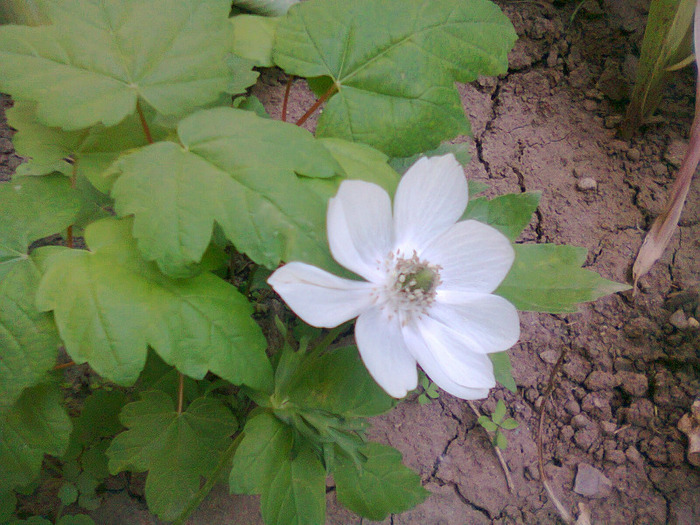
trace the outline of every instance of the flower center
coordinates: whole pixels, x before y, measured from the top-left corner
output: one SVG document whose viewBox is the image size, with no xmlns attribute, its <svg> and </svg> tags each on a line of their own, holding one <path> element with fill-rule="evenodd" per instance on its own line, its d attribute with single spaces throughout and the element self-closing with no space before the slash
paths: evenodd
<svg viewBox="0 0 700 525">
<path fill-rule="evenodd" d="M 413 316 L 424 314 L 435 300 L 437 288 L 441 282 L 439 271 L 441 267 L 420 259 L 414 250 L 412 257 L 408 258 L 402 256 L 400 251 L 390 253 L 386 261 L 387 277 L 385 292 L 386 304 L 393 314 L 400 314 L 404 321 Z"/>
</svg>

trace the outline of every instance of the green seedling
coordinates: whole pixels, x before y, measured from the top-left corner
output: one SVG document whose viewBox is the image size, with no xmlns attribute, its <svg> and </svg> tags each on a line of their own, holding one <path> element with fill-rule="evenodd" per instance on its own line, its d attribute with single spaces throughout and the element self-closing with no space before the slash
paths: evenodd
<svg viewBox="0 0 700 525">
<path fill-rule="evenodd" d="M 506 404 L 500 399 L 491 417 L 483 415 L 478 418 L 478 423 L 487 431 L 492 434 L 492 444 L 500 449 L 505 450 L 508 444 L 503 430 L 512 430 L 518 427 L 519 423 L 514 418 L 505 418 L 506 410 Z"/>
</svg>

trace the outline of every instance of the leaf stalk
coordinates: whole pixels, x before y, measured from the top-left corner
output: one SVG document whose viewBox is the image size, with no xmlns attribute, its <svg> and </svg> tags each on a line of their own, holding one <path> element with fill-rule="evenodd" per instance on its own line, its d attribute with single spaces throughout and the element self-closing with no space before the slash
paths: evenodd
<svg viewBox="0 0 700 525">
<path fill-rule="evenodd" d="M 297 126 L 301 126 L 308 118 L 314 114 L 325 101 L 329 99 L 332 95 L 338 91 L 337 85 L 334 83 L 309 109 L 296 123 Z"/>
</svg>

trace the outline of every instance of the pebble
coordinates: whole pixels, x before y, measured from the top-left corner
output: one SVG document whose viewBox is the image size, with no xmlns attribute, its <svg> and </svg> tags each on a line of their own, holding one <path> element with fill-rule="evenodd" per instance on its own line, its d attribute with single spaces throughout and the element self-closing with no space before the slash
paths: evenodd
<svg viewBox="0 0 700 525">
<path fill-rule="evenodd" d="M 614 435 L 615 433 L 618 429 L 616 424 L 612 422 L 607 421 L 603 421 L 602 423 L 601 421 L 601 430 L 602 428 L 604 434 L 607 435 Z"/>
<path fill-rule="evenodd" d="M 572 418 L 571 422 L 571 426 L 576 429 L 581 429 L 591 425 L 592 421 L 584 414 L 579 413 Z"/>
<path fill-rule="evenodd" d="M 689 317 L 687 321 L 689 330 L 696 330 L 700 327 L 700 323 L 697 319 L 693 317 Z"/>
<path fill-rule="evenodd" d="M 560 352 L 553 350 L 547 350 L 540 353 L 540 357 L 544 362 L 552 365 L 556 363 L 559 357 Z"/>
<path fill-rule="evenodd" d="M 605 458 L 606 460 L 616 464 L 621 464 L 625 463 L 627 459 L 626 455 L 623 451 L 619 450 L 607 450 L 605 454 Z"/>
<path fill-rule="evenodd" d="M 597 184 L 596 180 L 590 177 L 585 177 L 579 179 L 576 184 L 577 189 L 584 192 L 591 191 L 595 191 L 597 188 Z"/>
<path fill-rule="evenodd" d="M 612 492 L 612 483 L 601 471 L 586 463 L 580 463 L 577 468 L 577 473 L 574 485 L 574 492 L 586 497 L 593 498 L 605 498 Z"/>
<path fill-rule="evenodd" d="M 630 445 L 625 451 L 625 455 L 629 461 L 635 464 L 640 465 L 644 464 L 644 459 L 636 447 Z"/>
<path fill-rule="evenodd" d="M 648 392 L 648 380 L 645 375 L 631 372 L 623 372 L 625 371 L 616 373 L 616 377 L 623 391 L 632 396 L 637 397 L 642 397 Z"/>
<path fill-rule="evenodd" d="M 641 156 L 641 152 L 636 148 L 632 148 L 627 151 L 627 156 L 630 161 L 636 162 L 640 160 Z"/>
<path fill-rule="evenodd" d="M 568 413 L 575 416 L 575 415 L 579 414 L 581 410 L 579 405 L 577 401 L 573 399 L 569 399 L 564 406 L 565 411 Z"/>
<path fill-rule="evenodd" d="M 681 164 L 686 151 L 688 147 L 687 143 L 678 139 L 676 139 L 671 141 L 664 153 L 664 159 L 675 167 L 678 168 Z"/>
<path fill-rule="evenodd" d="M 683 309 L 679 309 L 672 313 L 669 319 L 669 323 L 676 328 L 680 330 L 686 330 L 688 327 L 688 320 Z"/>
<path fill-rule="evenodd" d="M 618 381 L 612 373 L 597 370 L 590 373 L 586 379 L 585 386 L 590 390 L 594 391 L 605 390 L 618 386 Z"/>
<path fill-rule="evenodd" d="M 598 104 L 595 100 L 587 99 L 585 100 L 584 101 L 584 109 L 587 111 L 592 112 L 597 110 L 598 108 Z"/>
</svg>

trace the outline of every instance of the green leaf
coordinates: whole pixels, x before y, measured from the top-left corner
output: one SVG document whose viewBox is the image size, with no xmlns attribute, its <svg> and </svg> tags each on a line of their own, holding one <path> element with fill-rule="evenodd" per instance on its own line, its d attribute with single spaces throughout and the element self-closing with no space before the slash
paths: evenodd
<svg viewBox="0 0 700 525">
<path fill-rule="evenodd" d="M 272 414 L 268 412 L 262 412 L 248 420 L 244 429 L 244 436 L 235 453 L 229 480 L 229 485 L 231 493 L 248 494 L 259 494 L 264 490 L 266 477 L 269 472 L 277 472 L 282 468 L 282 464 L 290 460 L 293 440 L 292 428 L 283 423 Z"/>
<path fill-rule="evenodd" d="M 36 516 L 33 516 L 25 520 L 17 520 L 11 521 L 9 525 L 53 525 L 50 521 L 44 518 Z"/>
<path fill-rule="evenodd" d="M 187 274 L 191 266 L 200 260 L 209 242 L 215 220 L 235 246 L 260 264 L 273 268 L 282 260 L 300 260 L 335 269 L 327 244 L 325 232 L 325 202 L 304 186 L 299 176 L 328 178 L 342 171 L 334 159 L 307 131 L 291 124 L 258 117 L 251 112 L 229 108 L 199 111 L 179 123 L 178 130 L 180 144 L 169 142 L 156 143 L 121 159 L 118 165 L 123 174 L 114 185 L 112 192 L 119 215 L 135 214 L 134 235 L 145 258 L 156 261 L 164 272 L 177 277 Z"/>
<path fill-rule="evenodd" d="M 0 414 L 16 401 L 23 389 L 39 383 L 55 362 L 59 343 L 58 336 L 52 317 L 48 314 L 39 312 L 35 306 L 34 297 L 41 276 L 34 260 L 27 255 L 29 245 L 34 241 L 61 231 L 71 224 L 77 215 L 79 203 L 66 178 L 58 174 L 45 177 L 15 177 L 12 181 L 0 183 L 0 300 Z"/>
<path fill-rule="evenodd" d="M 108 461 L 106 454 L 106 450 L 110 444 L 110 440 L 101 440 L 96 445 L 86 448 L 81 457 L 81 462 L 84 469 L 83 474 L 88 475 L 97 480 L 101 480 L 109 476 Z"/>
<path fill-rule="evenodd" d="M 232 77 L 226 89 L 227 93 L 234 95 L 237 94 L 242 94 L 246 92 L 247 88 L 256 83 L 259 73 L 253 70 L 254 62 L 250 60 L 232 54 L 227 57 L 226 61 Z"/>
<path fill-rule="evenodd" d="M 0 491 L 0 523 L 9 522 L 11 517 L 14 513 L 17 502 L 17 499 L 13 491 Z"/>
<path fill-rule="evenodd" d="M 506 413 L 506 406 L 503 400 L 499 400 L 493 413 L 492 418 L 493 422 L 500 425 L 504 418 Z"/>
<path fill-rule="evenodd" d="M 271 16 L 280 16 L 285 14 L 291 6 L 299 2 L 301 0 L 233 0 L 233 4 L 238 7 L 258 13 L 262 15 Z"/>
<path fill-rule="evenodd" d="M 305 409 L 319 409 L 348 418 L 353 417 L 371 417 L 389 411 L 396 402 L 382 390 L 370 376 L 360 358 L 355 345 L 333 350 L 320 356 L 314 355 L 308 356 L 297 370 L 285 393 L 293 403 Z"/>
<path fill-rule="evenodd" d="M 519 424 L 516 420 L 512 418 L 508 418 L 502 422 L 500 426 L 504 429 L 507 430 L 512 430 L 518 427 L 520 425 Z"/>
<path fill-rule="evenodd" d="M 200 477 L 208 475 L 215 468 L 220 455 L 230 442 L 229 436 L 238 428 L 233 414 L 218 400 L 213 398 L 198 398 L 180 415 L 175 409 L 173 401 L 162 391 L 143 392 L 141 400 L 124 406 L 120 418 L 123 424 L 130 429 L 115 437 L 108 451 L 110 471 L 115 474 L 124 470 L 148 471 L 145 488 L 145 494 L 149 509 L 167 521 L 174 520 L 200 489 Z"/>
<path fill-rule="evenodd" d="M 42 310 L 53 310 L 59 332 L 72 359 L 78 363 L 88 362 L 102 376 L 121 385 L 132 385 L 144 366 L 148 344 L 166 361 L 191 377 L 201 379 L 209 370 L 236 384 L 244 384 L 260 389 L 271 388 L 272 380 L 271 366 L 264 352 L 266 344 L 259 327 L 250 317 L 252 306 L 232 285 L 207 272 L 186 280 L 173 280 L 159 273 L 154 264 L 142 261 L 130 232 L 132 220 L 106 219 L 92 224 L 86 229 L 85 240 L 92 251 L 56 248 L 43 264 L 45 271 L 37 295 L 37 305 Z"/>
<path fill-rule="evenodd" d="M 601 277 L 595 272 L 580 268 L 586 259 L 587 249 L 565 245 L 543 244 L 534 245 L 514 245 L 516 256 L 513 266 L 505 279 L 494 293 L 507 299 L 522 311 L 537 311 L 555 313 L 575 312 L 579 303 L 592 301 L 602 296 L 630 289 L 628 285 L 612 282 Z"/>
<path fill-rule="evenodd" d="M 72 483 L 68 483 L 64 482 L 58 492 L 58 496 L 62 504 L 66 506 L 71 504 L 75 502 L 78 498 L 78 491 L 76 487 Z"/>
<path fill-rule="evenodd" d="M 392 196 L 395 192 L 400 176 L 387 164 L 388 156 L 369 146 L 359 143 L 355 143 L 340 139 L 327 138 L 319 140 L 343 169 L 344 173 L 329 179 L 304 179 L 305 184 L 312 186 L 315 192 L 325 200 L 335 195 L 341 182 L 346 179 L 361 180 L 379 185 Z"/>
<path fill-rule="evenodd" d="M 450 153 L 454 155 L 456 159 L 462 166 L 466 166 L 470 162 L 471 158 L 469 151 L 469 143 L 464 142 L 456 144 L 444 143 L 432 150 L 425 152 L 416 154 L 409 157 L 397 157 L 390 159 L 389 163 L 394 170 L 403 175 L 420 157 L 426 157 L 441 156 Z"/>
<path fill-rule="evenodd" d="M 0 90 L 17 98 L 38 102 L 38 119 L 47 125 L 71 129 L 85 128 L 100 122 L 107 126 L 116 124 L 135 111 L 139 99 L 164 114 L 176 114 L 215 99 L 227 87 L 230 75 L 224 58 L 231 48 L 231 32 L 227 17 L 231 3 L 226 0 L 174 0 L 112 1 L 59 0 L 47 4 L 48 14 L 53 24 L 39 27 L 7 26 L 0 28 Z"/>
<path fill-rule="evenodd" d="M 498 425 L 491 420 L 487 415 L 481 415 L 477 420 L 480 425 L 485 429 L 490 432 L 494 432 L 498 430 Z"/>
<path fill-rule="evenodd" d="M 118 418 L 120 412 L 126 401 L 126 397 L 123 392 L 116 390 L 97 390 L 85 399 L 81 413 L 74 421 L 72 438 L 82 445 L 89 445 L 101 438 L 111 437 L 119 432 L 123 428 Z"/>
<path fill-rule="evenodd" d="M 59 128 L 46 126 L 37 120 L 36 105 L 25 101 L 16 101 L 14 106 L 7 111 L 8 123 L 18 131 L 12 139 L 18 154 L 30 158 L 29 162 L 18 167 L 18 174 L 41 175 L 56 171 L 88 179 L 93 186 L 103 193 L 108 193 L 113 180 L 108 169 L 122 153 L 148 144 L 143 128 L 138 116 L 134 114 L 127 117 L 117 125 L 110 127 L 99 125 L 86 129 L 75 131 L 66 131 Z M 169 135 L 169 130 L 155 123 L 155 111 L 145 109 L 144 116 L 154 141 L 161 140 Z"/>
<path fill-rule="evenodd" d="M 264 522 L 268 525 L 323 525 L 325 521 L 325 509 L 326 505 L 325 490 L 326 471 L 318 457 L 309 444 L 302 442 L 296 448 L 295 455 L 280 463 L 277 470 L 267 470 L 260 501 L 261 512 Z"/>
<path fill-rule="evenodd" d="M 496 446 L 503 450 L 507 449 L 507 439 L 503 433 L 499 431 L 494 435 L 494 441 Z"/>
<path fill-rule="evenodd" d="M 261 101 L 254 95 L 251 95 L 246 97 L 240 97 L 236 98 L 233 102 L 233 107 L 244 110 L 253 112 L 258 116 L 262 118 L 271 118 L 267 112 Z"/>
<path fill-rule="evenodd" d="M 382 521 L 388 514 L 403 512 L 423 502 L 430 493 L 421 486 L 420 476 L 402 464 L 402 454 L 390 446 L 369 442 L 360 450 L 367 458 L 359 470 L 352 460 L 339 455 L 333 469 L 333 474 L 336 484 L 338 501 L 347 508 L 360 515 L 374 521 Z"/>
<path fill-rule="evenodd" d="M 256 66 L 267 67 L 273 67 L 272 50 L 275 33 L 279 22 L 279 18 L 253 15 L 239 15 L 230 19 L 233 29 L 233 53 L 241 57 L 252 61 Z"/>
<path fill-rule="evenodd" d="M 62 517 L 56 523 L 56 525 L 95 525 L 94 520 L 88 516 L 83 514 L 77 514 L 75 515 L 66 515 Z"/>
<path fill-rule="evenodd" d="M 472 219 L 491 225 L 505 235 L 509 240 L 514 241 L 531 221 L 532 215 L 537 208 L 542 192 L 527 192 L 518 194 L 508 194 L 489 199 L 482 197 L 470 200 L 467 208 L 461 220 Z"/>
<path fill-rule="evenodd" d="M 12 408 L 0 417 L 0 465 L 2 465 L 2 476 L 0 476 L 0 493 L 28 484 L 38 475 L 45 454 L 60 456 L 67 450 L 72 423 L 61 404 L 62 394 L 54 385 L 42 384 L 25 390 Z"/>
<path fill-rule="evenodd" d="M 317 136 L 331 136 L 369 144 L 392 156 L 405 157 L 437 147 L 441 142 L 468 131 L 468 125 L 454 81 L 469 82 L 481 75 L 494 75 L 507 72 L 507 54 L 517 37 L 512 25 L 495 4 L 486 0 L 434 0 L 427 2 L 384 0 L 310 0 L 291 10 L 278 26 L 273 55 L 274 62 L 289 73 L 305 77 L 330 76 L 338 92 L 328 102 L 318 122 Z"/>
<path fill-rule="evenodd" d="M 494 374 L 497 382 L 512 392 L 517 394 L 517 386 L 512 375 L 512 368 L 509 354 L 506 350 L 505 352 L 489 353 L 488 356 L 491 360 L 494 368 Z"/>
</svg>

